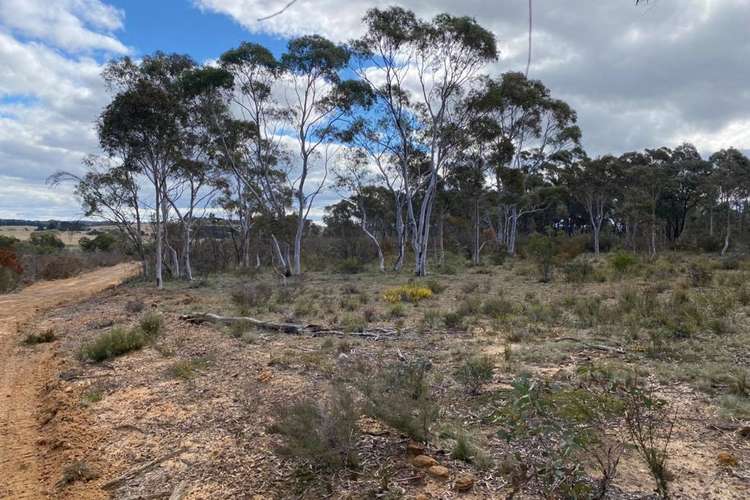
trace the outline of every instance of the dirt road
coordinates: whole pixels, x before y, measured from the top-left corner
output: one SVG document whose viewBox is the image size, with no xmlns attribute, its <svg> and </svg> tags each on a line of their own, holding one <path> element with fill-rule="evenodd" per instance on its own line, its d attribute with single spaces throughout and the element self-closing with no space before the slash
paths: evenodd
<svg viewBox="0 0 750 500">
<path fill-rule="evenodd" d="M 49 496 L 43 475 L 43 466 L 39 451 L 39 399 L 46 383 L 54 376 L 53 347 L 48 345 L 33 350 L 22 347 L 19 326 L 29 321 L 39 312 L 85 299 L 103 290 L 121 283 L 124 279 L 137 273 L 140 266 L 129 263 L 101 269 L 68 279 L 34 284 L 15 294 L 0 296 L 0 498 L 27 499 L 45 498 Z"/>
</svg>

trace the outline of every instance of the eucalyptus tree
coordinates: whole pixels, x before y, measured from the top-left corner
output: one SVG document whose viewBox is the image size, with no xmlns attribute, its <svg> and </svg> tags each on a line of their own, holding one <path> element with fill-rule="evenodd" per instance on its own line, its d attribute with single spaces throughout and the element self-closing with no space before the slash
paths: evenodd
<svg viewBox="0 0 750 500">
<path fill-rule="evenodd" d="M 293 39 L 288 44 L 287 52 L 282 55 L 281 62 L 287 82 L 291 88 L 287 93 L 293 96 L 287 99 L 290 115 L 291 129 L 298 146 L 298 157 L 294 159 L 297 163 L 288 177 L 296 202 L 297 225 L 294 240 L 292 274 L 301 274 L 302 242 L 310 211 L 316 198 L 325 185 L 330 165 L 336 155 L 330 148 L 336 149 L 334 142 L 337 130 L 356 107 L 369 107 L 371 97 L 368 88 L 359 81 L 342 79 L 341 73 L 349 62 L 350 54 L 346 47 L 340 46 L 318 35 L 312 35 Z M 307 183 L 312 180 L 318 184 L 310 189 Z"/>
<path fill-rule="evenodd" d="M 185 107 L 180 90 L 179 79 L 185 73 L 196 66 L 188 56 L 158 53 L 136 62 L 127 57 L 110 62 L 104 72 L 105 83 L 116 92 L 112 101 L 101 114 L 97 127 L 100 145 L 105 153 L 111 157 L 121 158 L 127 169 L 133 169 L 146 177 L 153 188 L 155 240 L 155 278 L 158 289 L 163 287 L 163 257 L 165 237 L 165 228 L 169 214 L 169 179 L 177 162 L 182 158 L 182 145 L 181 123 L 185 116 Z"/>
<path fill-rule="evenodd" d="M 720 201 L 726 208 L 726 219 L 725 240 L 720 255 L 725 255 L 730 245 L 730 240 L 732 213 L 739 204 L 750 195 L 750 159 L 737 149 L 731 148 L 714 153 L 709 159 L 713 166 L 712 180 L 717 187 Z"/>
<path fill-rule="evenodd" d="M 377 253 L 380 272 L 385 272 L 385 260 L 381 244 L 374 230 L 368 217 L 369 205 L 368 207 L 370 189 L 377 184 L 367 162 L 367 153 L 361 150 L 354 150 L 348 156 L 335 170 L 335 185 L 340 192 L 350 195 L 342 200 L 354 206 L 354 214 L 358 220 L 358 225 L 372 243 Z"/>
<path fill-rule="evenodd" d="M 600 237 L 602 225 L 609 215 L 618 192 L 617 179 L 617 170 L 618 158 L 609 155 L 595 159 L 586 159 L 570 168 L 563 171 L 564 182 L 568 185 L 569 193 L 584 206 L 591 225 L 594 252 L 597 259 L 600 254 Z"/>
<path fill-rule="evenodd" d="M 417 19 L 410 11 L 394 7 L 386 10 L 371 9 L 364 19 L 368 29 L 364 36 L 352 44 L 359 60 L 358 73 L 369 86 L 390 122 L 389 126 L 396 132 L 397 140 L 390 146 L 399 163 L 402 180 L 405 184 L 405 204 L 411 242 L 415 255 L 415 273 L 421 276 L 427 274 L 427 257 L 430 231 L 438 184 L 458 146 L 453 131 L 468 123 L 468 116 L 459 104 L 463 94 L 476 78 L 483 66 L 497 58 L 495 36 L 471 18 L 439 14 L 428 22 Z M 410 169 L 419 154 L 426 159 L 424 175 L 413 176 Z"/>
<path fill-rule="evenodd" d="M 290 118 L 290 111 L 281 101 L 275 88 L 283 74 L 283 68 L 280 63 L 267 48 L 255 43 L 243 42 L 239 46 L 223 53 L 219 60 L 220 67 L 233 76 L 232 91 L 226 95 L 234 114 L 215 119 L 224 133 L 220 136 L 225 155 L 225 163 L 236 181 L 233 207 L 239 215 L 243 261 L 247 266 L 249 257 L 249 237 L 253 221 L 248 212 L 252 207 L 267 219 L 283 220 L 290 203 L 289 190 L 285 185 L 289 166 L 290 157 L 285 128 Z M 285 276 L 292 274 L 290 252 L 291 243 L 278 236 L 270 227 L 269 234 L 274 254 Z"/>
<path fill-rule="evenodd" d="M 544 167 L 562 158 L 566 158 L 566 153 L 580 154 L 581 131 L 577 125 L 577 113 L 565 102 L 551 97 L 550 91 L 540 81 L 527 79 L 522 73 L 508 72 L 497 78 L 483 78 L 481 87 L 470 96 L 472 108 L 491 122 L 494 130 L 488 141 L 487 160 L 493 165 L 495 185 L 500 203 L 497 209 L 497 233 L 511 255 L 515 254 L 519 220 L 525 215 L 533 213 L 544 208 L 530 202 L 536 198 L 528 193 L 528 178 L 541 174 Z"/>
<path fill-rule="evenodd" d="M 666 238 L 673 243 L 679 239 L 685 229 L 689 213 L 700 203 L 710 196 L 710 187 L 709 176 L 711 172 L 711 163 L 703 159 L 693 144 L 685 143 L 673 149 L 663 148 L 668 154 L 668 160 L 664 165 L 666 177 L 666 184 L 659 201 L 661 217 L 666 221 Z"/>
<path fill-rule="evenodd" d="M 362 81 L 368 85 L 374 97 L 371 115 L 356 122 L 351 138 L 356 145 L 367 151 L 394 198 L 396 231 L 398 254 L 393 270 L 400 271 L 404 263 L 407 236 L 416 233 L 416 218 L 414 214 L 414 198 L 421 185 L 421 178 L 415 177 L 411 158 L 418 149 L 416 131 L 419 125 L 410 96 L 410 80 L 416 60 L 417 42 L 422 24 L 411 11 L 396 6 L 383 10 L 375 8 L 369 10 L 363 20 L 367 30 L 363 36 L 350 43 L 353 53 L 352 67 Z"/>
<path fill-rule="evenodd" d="M 72 182 L 75 186 L 75 194 L 81 202 L 85 217 L 94 217 L 114 225 L 129 241 L 133 250 L 140 260 L 144 278 L 148 276 L 148 261 L 144 239 L 144 206 L 141 193 L 142 188 L 137 171 L 121 163 L 116 163 L 110 158 L 91 156 L 84 158 L 85 173 L 81 175 L 65 171 L 59 171 L 49 177 L 48 182 L 54 186 L 64 182 Z"/>
</svg>

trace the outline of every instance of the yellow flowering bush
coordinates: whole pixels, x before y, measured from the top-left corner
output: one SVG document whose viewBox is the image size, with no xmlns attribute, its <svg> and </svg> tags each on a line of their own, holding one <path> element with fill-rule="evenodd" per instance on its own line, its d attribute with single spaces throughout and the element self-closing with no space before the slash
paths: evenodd
<svg viewBox="0 0 750 500">
<path fill-rule="evenodd" d="M 413 285 L 403 285 L 403 286 L 392 288 L 385 291 L 384 296 L 385 301 L 392 304 L 400 302 L 411 302 L 416 303 L 423 299 L 431 298 L 433 294 L 431 289 L 423 286 Z"/>
</svg>

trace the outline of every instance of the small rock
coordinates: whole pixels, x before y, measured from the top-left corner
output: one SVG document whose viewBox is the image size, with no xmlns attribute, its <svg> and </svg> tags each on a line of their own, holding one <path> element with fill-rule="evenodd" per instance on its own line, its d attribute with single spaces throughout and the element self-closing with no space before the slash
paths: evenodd
<svg viewBox="0 0 750 500">
<path fill-rule="evenodd" d="M 264 383 L 269 381 L 273 376 L 273 374 L 271 370 L 263 370 L 257 377 L 258 382 Z"/>
<path fill-rule="evenodd" d="M 720 452 L 717 457 L 720 464 L 723 465 L 732 467 L 737 465 L 737 458 L 732 454 L 728 452 Z"/>
<path fill-rule="evenodd" d="M 750 426 L 746 426 L 741 428 L 737 431 L 739 436 L 745 438 L 750 438 Z"/>
<path fill-rule="evenodd" d="M 412 461 L 413 464 L 419 467 L 430 467 L 438 465 L 438 462 L 433 458 L 429 456 L 425 455 L 419 455 L 414 457 Z"/>
<path fill-rule="evenodd" d="M 433 465 L 428 469 L 428 473 L 433 476 L 439 478 L 445 479 L 449 477 L 450 473 L 449 468 L 439 465 Z"/>
<path fill-rule="evenodd" d="M 410 441 L 407 445 L 407 452 L 409 455 L 418 456 L 424 454 L 425 448 L 422 444 L 414 441 Z"/>
<path fill-rule="evenodd" d="M 454 483 L 454 488 L 458 491 L 467 491 L 471 489 L 476 481 L 475 475 L 468 473 L 461 473 L 456 479 Z"/>
</svg>

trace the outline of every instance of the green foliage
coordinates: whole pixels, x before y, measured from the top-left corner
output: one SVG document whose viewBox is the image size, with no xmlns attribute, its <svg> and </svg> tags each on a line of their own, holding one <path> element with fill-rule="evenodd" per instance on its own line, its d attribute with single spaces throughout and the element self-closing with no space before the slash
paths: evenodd
<svg viewBox="0 0 750 500">
<path fill-rule="evenodd" d="M 444 313 L 443 320 L 446 327 L 451 330 L 458 330 L 463 329 L 464 323 L 464 315 L 458 311 Z"/>
<path fill-rule="evenodd" d="M 656 398 L 648 391 L 641 388 L 634 383 L 623 387 L 624 415 L 625 425 L 632 442 L 638 453 L 645 462 L 656 484 L 657 491 L 661 497 L 665 499 L 669 497 L 669 485 L 670 475 L 667 470 L 668 449 L 672 435 L 674 420 L 666 401 Z"/>
<path fill-rule="evenodd" d="M 380 420 L 419 441 L 427 441 L 432 424 L 437 416 L 438 410 L 432 394 L 430 372 L 431 362 L 421 359 L 393 362 L 382 365 L 360 365 L 355 376 L 355 382 L 365 398 L 365 412 L 371 417 Z"/>
<path fill-rule="evenodd" d="M 633 268 L 638 264 L 638 258 L 632 254 L 621 250 L 614 253 L 609 259 L 610 265 L 617 274 L 622 275 L 624 274 Z"/>
<path fill-rule="evenodd" d="M 365 271 L 365 265 L 358 258 L 354 257 L 350 257 L 341 260 L 337 265 L 336 269 L 339 273 L 346 274 L 357 274 Z"/>
<path fill-rule="evenodd" d="M 457 381 L 461 383 L 470 394 L 479 394 L 483 385 L 493 379 L 495 362 L 492 356 L 475 354 L 467 357 L 454 374 Z"/>
<path fill-rule="evenodd" d="M 112 234 L 107 232 L 103 232 L 98 234 L 92 239 L 84 237 L 79 240 L 79 246 L 86 252 L 93 252 L 97 251 L 108 252 L 114 249 L 118 241 L 116 237 Z"/>
<path fill-rule="evenodd" d="M 359 410 L 350 391 L 341 385 L 334 385 L 323 400 L 307 398 L 296 401 L 289 405 L 279 408 L 277 421 L 268 430 L 282 436 L 284 443 L 277 447 L 277 452 L 282 455 L 304 460 L 317 469 L 330 470 L 356 466 L 358 462 L 358 456 L 356 452 L 356 444 L 358 437 L 357 421 L 359 417 Z"/>
<path fill-rule="evenodd" d="M 481 307 L 481 312 L 485 315 L 492 318 L 503 318 L 513 313 L 515 309 L 513 303 L 505 299 L 497 297 L 489 299 L 484 302 Z"/>
<path fill-rule="evenodd" d="M 162 316 L 156 312 L 150 312 L 140 319 L 139 325 L 140 329 L 147 339 L 151 340 L 159 336 L 163 330 L 164 324 Z"/>
<path fill-rule="evenodd" d="M 30 236 L 29 243 L 34 253 L 43 254 L 49 254 L 58 252 L 66 247 L 64 243 L 55 232 L 44 232 L 33 232 Z"/>
<path fill-rule="evenodd" d="M 534 234 L 529 237 L 526 248 L 528 253 L 533 257 L 537 264 L 540 274 L 540 281 L 545 282 L 551 281 L 552 277 L 552 272 L 555 256 L 557 255 L 558 249 L 556 242 L 551 236 L 538 234 Z"/>
<path fill-rule="evenodd" d="M 562 269 L 566 282 L 571 283 L 583 283 L 593 281 L 595 277 L 595 272 L 594 267 L 589 260 L 574 260 L 565 264 Z"/>
<path fill-rule="evenodd" d="M 109 331 L 99 335 L 91 341 L 84 344 L 81 349 L 80 355 L 83 359 L 87 359 L 96 362 L 102 362 L 141 348 L 146 345 L 147 341 L 146 337 L 140 329 L 133 329 L 129 330 L 119 327 L 115 327 Z"/>
<path fill-rule="evenodd" d="M 688 267 L 687 272 L 692 286 L 697 287 L 704 287 L 710 285 L 713 277 L 713 270 L 704 262 L 691 262 Z"/>
</svg>

